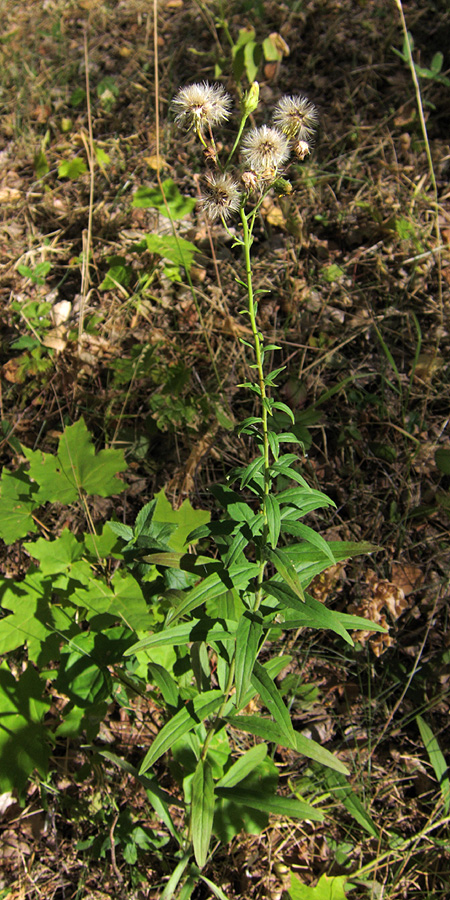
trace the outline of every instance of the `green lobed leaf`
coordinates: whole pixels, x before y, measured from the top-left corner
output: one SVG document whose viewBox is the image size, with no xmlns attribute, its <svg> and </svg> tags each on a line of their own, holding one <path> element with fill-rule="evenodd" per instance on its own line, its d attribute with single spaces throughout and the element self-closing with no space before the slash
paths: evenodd
<svg viewBox="0 0 450 900">
<path fill-rule="evenodd" d="M 192 840 L 196 862 L 199 868 L 203 868 L 207 860 L 212 830 L 214 814 L 214 786 L 212 770 L 208 760 L 199 759 L 193 778 L 191 786 L 191 828 Z"/>
<path fill-rule="evenodd" d="M 161 257 L 168 260 L 178 266 L 183 266 L 188 272 L 192 265 L 195 254 L 199 249 L 192 243 L 180 237 L 172 235 L 168 235 L 146 234 L 139 245 L 135 245 L 137 249 L 144 249 Z"/>
<path fill-rule="evenodd" d="M 23 544 L 25 550 L 35 559 L 39 560 L 41 572 L 45 575 L 56 574 L 62 572 L 66 572 L 70 575 L 70 569 L 72 564 L 81 559 L 85 551 L 83 542 L 78 540 L 68 529 L 65 529 L 59 538 L 49 541 L 40 538 L 36 541 Z M 91 568 L 88 564 L 86 567 L 86 574 L 91 574 Z"/>
<path fill-rule="evenodd" d="M 134 195 L 132 203 L 133 207 L 138 208 L 157 208 L 161 214 L 174 220 L 180 219 L 186 216 L 194 209 L 196 202 L 195 198 L 182 196 L 173 180 L 169 178 L 162 182 L 162 190 L 158 187 L 153 188 L 146 186 L 142 186 L 138 188 Z"/>
<path fill-rule="evenodd" d="M 154 625 L 154 617 L 145 599 L 140 586 L 136 580 L 130 573 L 123 570 L 117 570 L 108 586 L 100 577 L 92 579 L 87 587 L 76 588 L 71 595 L 72 602 L 89 610 L 91 616 L 101 615 L 106 613 L 121 620 L 133 631 L 144 631 Z"/>
<path fill-rule="evenodd" d="M 24 795 L 29 777 L 36 769 L 44 779 L 47 772 L 50 749 L 43 720 L 50 707 L 50 700 L 42 699 L 45 686 L 34 667 L 29 664 L 16 680 L 5 661 L 0 667 L 0 792 L 17 791 L 21 800 Z"/>
<path fill-rule="evenodd" d="M 0 480 L 0 536 L 7 544 L 11 544 L 30 533 L 36 531 L 37 527 L 31 513 L 40 505 L 36 498 L 37 487 L 31 481 L 23 466 L 21 466 L 13 472 L 4 469 Z"/>
<path fill-rule="evenodd" d="M 79 499 L 81 490 L 89 495 L 98 495 L 105 497 L 120 493 L 126 485 L 116 477 L 118 473 L 126 470 L 127 466 L 122 450 L 106 449 L 96 453 L 92 440 L 82 417 L 74 424 L 66 427 L 59 441 L 58 449 L 55 455 L 23 448 L 23 452 L 30 463 L 29 476 L 40 486 L 36 496 L 38 503 L 55 502 L 66 504 L 74 502 Z"/>
<path fill-rule="evenodd" d="M 291 871 L 291 881 L 288 893 L 291 900 L 346 900 L 346 896 L 344 888 L 349 879 L 349 875 L 333 876 L 329 876 L 325 874 L 320 877 L 316 886 L 312 887 L 302 883 L 296 874 Z"/>
</svg>

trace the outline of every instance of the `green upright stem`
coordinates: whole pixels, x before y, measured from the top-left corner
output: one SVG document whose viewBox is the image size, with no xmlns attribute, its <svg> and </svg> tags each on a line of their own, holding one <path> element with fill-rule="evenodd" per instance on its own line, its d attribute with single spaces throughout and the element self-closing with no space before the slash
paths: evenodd
<svg viewBox="0 0 450 900">
<path fill-rule="evenodd" d="M 246 273 L 248 300 L 248 310 L 254 342 L 257 373 L 261 399 L 261 408 L 264 466 L 264 494 L 262 506 L 263 522 L 263 543 L 260 561 L 260 568 L 257 582 L 258 586 L 255 595 L 255 609 L 259 608 L 262 598 L 262 585 L 266 563 L 264 549 L 267 538 L 268 528 L 266 501 L 270 488 L 270 456 L 268 436 L 268 415 L 266 401 L 266 393 L 263 366 L 263 340 L 256 321 L 256 308 L 253 289 L 251 262 L 251 251 L 252 237 L 245 211 L 241 208 L 241 218 L 243 229 L 243 243 Z"/>
</svg>

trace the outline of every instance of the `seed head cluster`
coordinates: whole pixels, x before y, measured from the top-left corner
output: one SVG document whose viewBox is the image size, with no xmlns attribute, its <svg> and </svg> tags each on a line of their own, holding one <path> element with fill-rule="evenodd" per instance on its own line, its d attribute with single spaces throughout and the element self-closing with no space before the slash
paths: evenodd
<svg viewBox="0 0 450 900">
<path fill-rule="evenodd" d="M 202 207 L 209 221 L 226 220 L 239 210 L 248 196 L 256 193 L 263 197 L 270 187 L 279 185 L 283 167 L 292 153 L 301 161 L 310 153 L 312 139 L 318 122 L 317 108 L 303 95 L 283 96 L 275 107 L 271 127 L 264 125 L 253 128 L 243 135 L 240 147 L 242 170 L 238 180 L 222 170 L 212 132 L 213 127 L 226 121 L 230 118 L 231 98 L 222 85 L 203 82 L 180 88 L 172 103 L 176 124 L 182 128 L 195 131 L 203 144 L 207 164 L 217 170 L 206 175 Z M 248 96 L 256 95 L 256 106 L 259 93 L 256 81 L 251 87 Z M 292 188 L 288 181 L 281 179 L 288 188 L 283 193 L 289 193 Z M 248 102 L 243 106 L 245 118 L 249 115 Z M 254 102 L 249 111 L 255 111 Z"/>
<path fill-rule="evenodd" d="M 316 108 L 306 97 L 298 95 L 299 96 L 283 96 L 275 107 L 273 117 L 274 124 L 291 141 L 309 141 L 313 135 L 317 127 L 318 119 L 318 113 Z"/>
<path fill-rule="evenodd" d="M 175 121 L 179 126 L 187 128 L 187 130 L 194 129 L 202 134 L 207 126 L 212 127 L 227 120 L 230 114 L 231 98 L 220 84 L 211 85 L 206 82 L 191 85 L 180 89 L 172 102 L 176 114 Z"/>
<path fill-rule="evenodd" d="M 205 180 L 205 190 L 202 202 L 202 206 L 210 222 L 213 222 L 220 218 L 227 219 L 235 212 L 239 210 L 241 199 L 241 193 L 238 185 L 229 175 L 225 174 L 215 175 L 210 173 Z"/>
<path fill-rule="evenodd" d="M 264 126 L 253 129 L 243 138 L 241 154 L 245 166 L 257 174 L 261 174 L 274 169 L 276 170 L 288 159 L 290 150 L 288 141 L 284 134 L 277 129 Z"/>
</svg>

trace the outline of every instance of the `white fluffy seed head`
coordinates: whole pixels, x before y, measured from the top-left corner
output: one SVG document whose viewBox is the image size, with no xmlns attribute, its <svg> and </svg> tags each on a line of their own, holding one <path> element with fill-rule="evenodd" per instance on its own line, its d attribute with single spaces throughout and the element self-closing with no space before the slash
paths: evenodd
<svg viewBox="0 0 450 900">
<path fill-rule="evenodd" d="M 225 174 L 215 175 L 210 173 L 205 180 L 205 189 L 202 201 L 202 207 L 209 221 L 213 222 L 220 218 L 227 219 L 240 208 L 241 194 L 237 183 L 229 176 Z"/>
<path fill-rule="evenodd" d="M 229 118 L 231 103 L 231 98 L 220 84 L 211 85 L 206 82 L 193 84 L 180 89 L 172 102 L 172 106 L 175 112 L 175 122 L 181 127 L 198 131 L 203 133 L 206 127 L 217 125 Z"/>
<path fill-rule="evenodd" d="M 263 126 L 255 128 L 246 134 L 242 142 L 241 154 L 245 166 L 257 174 L 267 173 L 272 170 L 277 170 L 289 157 L 289 146 L 288 139 L 279 129 Z"/>
<path fill-rule="evenodd" d="M 307 142 L 312 136 L 317 127 L 318 121 L 318 112 L 316 107 L 305 97 L 300 95 L 292 96 L 287 95 L 282 97 L 275 107 L 273 117 L 274 124 L 286 135 L 289 140 L 303 141 Z"/>
</svg>

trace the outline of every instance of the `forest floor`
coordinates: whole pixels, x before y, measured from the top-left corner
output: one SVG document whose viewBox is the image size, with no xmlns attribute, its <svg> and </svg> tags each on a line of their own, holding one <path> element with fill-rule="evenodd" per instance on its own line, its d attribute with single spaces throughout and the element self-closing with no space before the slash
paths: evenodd
<svg viewBox="0 0 450 900">
<path fill-rule="evenodd" d="M 125 448 L 128 462 L 127 489 L 114 505 L 125 522 L 161 487 L 175 506 L 188 497 L 195 508 L 211 506 L 207 488 L 253 452 L 234 427 L 253 410 L 240 384 L 247 378 L 238 276 L 243 274 L 239 251 L 220 224 L 209 226 L 198 204 L 176 222 L 180 234 L 199 248 L 191 271 L 193 292 L 175 263 L 136 246 L 148 234 L 170 234 L 171 223 L 158 208 L 141 205 L 134 195 L 165 180 L 172 179 L 183 197 L 198 198 L 203 161 L 193 139 L 177 130 L 169 102 L 182 84 L 219 79 L 236 101 L 251 76 L 261 83 L 257 123 L 267 122 L 280 95 L 305 93 L 320 109 L 320 130 L 313 153 L 291 176 L 294 193 L 265 200 L 256 231 L 253 278 L 262 295 L 259 312 L 262 331 L 279 347 L 274 364 L 282 366 L 281 399 L 292 407 L 306 447 L 304 477 L 332 497 L 338 509 L 313 517 L 326 538 L 370 541 L 381 549 L 367 558 L 333 568 L 313 584 L 314 596 L 339 609 L 355 611 L 388 626 L 387 635 L 360 635 L 354 649 L 305 629 L 293 649 L 303 686 L 291 700 L 296 726 L 331 748 L 346 748 L 353 765 L 352 783 L 375 829 L 329 788 L 326 825 L 272 821 L 262 834 L 239 836 L 217 853 L 208 875 L 231 900 L 278 900 L 289 887 L 285 872 L 295 872 L 306 885 L 367 866 L 365 887 L 357 885 L 350 896 L 395 899 L 450 897 L 449 781 L 437 763 L 450 746 L 448 579 L 450 556 L 449 323 L 450 301 L 450 11 L 445 0 L 417 0 L 403 4 L 408 28 L 412 34 L 430 153 L 426 148 L 397 5 L 386 0 L 320 0 L 218 3 L 171 0 L 158 4 L 157 43 L 159 80 L 155 80 L 155 33 L 151 3 L 50 0 L 20 4 L 4 0 L 0 52 L 0 233 L 2 465 L 12 465 L 11 435 L 28 447 L 53 451 L 62 428 L 83 416 L 98 445 Z M 12 803 L 0 818 L 0 899 L 159 898 L 165 877 L 143 846 L 134 866 L 127 862 L 125 818 L 122 837 L 113 830 L 121 809 L 144 828 L 150 821 L 144 799 L 124 772 L 102 771 L 82 745 L 67 742 L 45 800 L 37 782 L 31 784 L 26 809 Z M 112 709 L 102 740 L 118 754 L 131 754 L 136 736 Z M 254 57 L 245 57 L 241 78 L 232 58 L 244 29 L 254 29 Z M 283 760 L 291 786 L 314 778 L 300 758 Z M 280 59 L 261 59 L 258 71 L 251 66 L 270 34 Z M 97 523 L 110 515 L 113 501 L 100 499 L 92 514 Z M 103 850 L 93 837 L 100 832 L 112 836 L 115 853 Z M 386 833 L 407 841 L 398 853 Z M 198 900 L 211 896 L 204 884 L 193 896 Z M 12 561 L 0 550 L 3 573 Z M 329 894 L 295 894 L 317 900 Z"/>
</svg>

